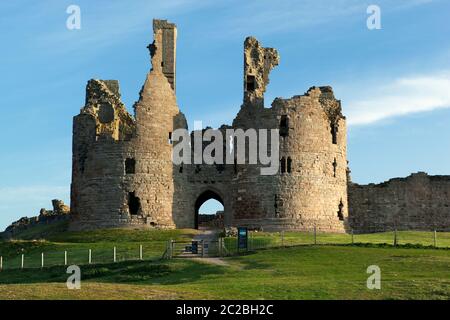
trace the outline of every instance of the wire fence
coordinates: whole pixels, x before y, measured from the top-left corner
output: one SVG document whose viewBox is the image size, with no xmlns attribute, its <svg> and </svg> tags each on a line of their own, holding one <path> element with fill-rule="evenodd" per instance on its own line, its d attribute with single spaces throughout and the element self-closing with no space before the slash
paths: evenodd
<svg viewBox="0 0 450 320">
<path fill-rule="evenodd" d="M 134 246 L 116 246 L 97 248 L 72 248 L 65 250 L 48 250 L 40 252 L 35 251 L 28 253 L 27 252 L 15 255 L 4 256 L 0 256 L 0 271 L 4 270 L 38 268 L 44 268 L 58 266 L 77 265 L 102 264 L 129 261 L 139 261 L 160 259 L 161 255 L 161 248 L 152 248 L 148 250 L 142 245 Z"/>
<path fill-rule="evenodd" d="M 239 248 L 237 236 L 221 238 L 211 241 L 206 240 L 202 241 L 185 242 L 181 243 L 173 241 L 168 242 L 165 258 L 182 257 L 227 256 L 234 255 L 249 251 L 264 249 L 306 245 L 380 245 L 425 248 L 429 247 L 434 248 L 450 248 L 450 232 L 444 232 L 432 231 L 428 232 L 422 231 L 392 231 L 380 233 L 364 234 L 355 234 L 352 232 L 344 234 L 338 234 L 319 232 L 315 230 L 303 232 L 278 232 L 272 233 L 252 231 L 248 233 L 247 242 L 245 248 Z M 197 250 L 192 251 L 193 242 Z"/>
<path fill-rule="evenodd" d="M 305 245 L 378 245 L 401 246 L 426 247 L 443 248 L 450 248 L 450 232 L 426 231 L 392 231 L 380 233 L 364 234 L 355 234 L 352 232 L 344 234 L 338 234 L 319 232 L 315 230 L 304 232 L 279 232 L 275 233 L 253 232 L 248 232 L 247 248 L 243 249 L 238 249 L 238 244 L 237 237 L 227 237 L 223 239 L 225 250 L 228 254 L 235 254 L 244 251 L 272 248 Z"/>
<path fill-rule="evenodd" d="M 237 236 L 223 237 L 213 240 L 191 241 L 175 241 L 161 242 L 144 245 L 140 244 L 119 244 L 115 246 L 102 244 L 87 244 L 83 247 L 53 248 L 46 248 L 41 251 L 37 249 L 5 255 L 0 252 L 0 271 L 4 270 L 53 267 L 54 266 L 102 264 L 129 261 L 156 260 L 161 258 L 188 257 L 220 257 L 234 255 L 249 251 L 264 249 L 306 245 L 378 245 L 426 247 L 441 248 L 450 248 L 450 232 L 426 231 L 392 231 L 380 233 L 364 234 L 356 234 L 352 232 L 345 234 L 338 234 L 319 232 L 315 230 L 303 232 L 263 232 L 249 231 L 245 248 L 239 248 Z"/>
</svg>

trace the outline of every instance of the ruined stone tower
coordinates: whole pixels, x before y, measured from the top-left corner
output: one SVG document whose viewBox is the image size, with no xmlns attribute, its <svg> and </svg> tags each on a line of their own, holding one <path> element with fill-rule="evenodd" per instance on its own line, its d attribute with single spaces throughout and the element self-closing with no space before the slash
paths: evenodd
<svg viewBox="0 0 450 320">
<path fill-rule="evenodd" d="M 72 229 L 85 229 L 105 227 L 138 226 L 152 226 L 164 228 L 176 227 L 172 216 L 172 205 L 174 189 L 171 155 L 172 150 L 171 137 L 174 127 L 186 127 L 186 122 L 177 105 L 175 94 L 175 75 L 176 29 L 174 25 L 161 20 L 154 20 L 154 42 L 149 46 L 152 66 L 141 89 L 139 101 L 134 105 L 135 117 L 129 115 L 121 101 L 117 81 L 89 80 L 86 91 L 86 104 L 79 115 L 74 118 L 73 139 L 73 170 L 71 192 L 72 211 L 74 215 Z"/>
<path fill-rule="evenodd" d="M 315 226 L 320 230 L 331 232 L 344 232 L 348 215 L 347 194 L 346 123 L 341 111 L 340 101 L 336 100 L 330 87 L 313 87 L 305 94 L 287 99 L 277 98 L 269 109 L 264 107 L 264 93 L 269 82 L 269 72 L 280 62 L 276 49 L 262 47 L 254 37 L 246 38 L 244 46 L 243 104 L 232 125 L 224 125 L 218 130 L 235 129 L 279 129 L 280 170 L 274 175 L 261 175 L 261 163 L 203 164 L 172 164 L 172 134 L 176 128 L 188 128 L 185 118 L 178 108 L 175 94 L 176 82 L 176 26 L 163 20 L 153 20 L 154 42 L 149 46 L 152 68 L 141 91 L 139 101 L 134 105 L 135 117 L 131 116 L 122 104 L 117 81 L 90 80 L 87 85 L 85 105 L 74 119 L 73 135 L 73 170 L 71 192 L 71 204 L 74 220 L 71 225 L 72 229 L 83 229 L 132 226 L 170 228 L 197 228 L 198 209 L 206 200 L 215 199 L 223 204 L 225 226 L 245 226 L 270 230 L 310 230 Z M 192 136 L 203 133 L 197 130 Z"/>
</svg>

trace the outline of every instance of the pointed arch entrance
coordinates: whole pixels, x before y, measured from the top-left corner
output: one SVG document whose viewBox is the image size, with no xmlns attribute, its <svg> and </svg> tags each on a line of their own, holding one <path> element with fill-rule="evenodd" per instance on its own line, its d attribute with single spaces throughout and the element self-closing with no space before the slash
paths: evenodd
<svg viewBox="0 0 450 320">
<path fill-rule="evenodd" d="M 207 201 L 211 199 L 213 199 L 221 203 L 224 208 L 224 212 L 226 210 L 225 205 L 223 198 L 219 193 L 219 192 L 209 189 L 204 191 L 197 197 L 197 198 L 195 202 L 195 229 L 198 229 L 199 225 L 199 210 L 202 205 Z"/>
</svg>

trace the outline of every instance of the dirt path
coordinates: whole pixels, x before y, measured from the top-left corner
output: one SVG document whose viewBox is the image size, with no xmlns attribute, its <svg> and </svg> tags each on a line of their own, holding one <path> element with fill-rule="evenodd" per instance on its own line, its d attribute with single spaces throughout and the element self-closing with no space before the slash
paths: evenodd
<svg viewBox="0 0 450 320">
<path fill-rule="evenodd" d="M 203 263 L 211 264 L 215 265 L 224 266 L 229 266 L 229 263 L 221 258 L 213 257 L 204 257 L 202 258 L 191 258 L 191 260 Z"/>
</svg>

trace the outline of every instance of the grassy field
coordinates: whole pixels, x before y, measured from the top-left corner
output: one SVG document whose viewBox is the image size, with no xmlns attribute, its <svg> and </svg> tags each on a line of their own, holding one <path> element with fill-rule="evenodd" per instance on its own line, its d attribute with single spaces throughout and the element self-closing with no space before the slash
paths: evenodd
<svg viewBox="0 0 450 320">
<path fill-rule="evenodd" d="M 311 245 L 311 237 L 307 234 L 285 233 L 284 240 L 292 239 L 291 243 L 300 244 L 302 238 L 306 244 L 283 248 L 273 248 L 249 252 L 245 255 L 198 260 L 184 259 L 158 260 L 167 239 L 189 240 L 196 231 L 191 230 L 155 231 L 110 230 L 81 233 L 55 232 L 46 233 L 46 241 L 30 241 L 0 242 L 0 254 L 12 260 L 20 252 L 39 255 L 41 251 L 58 252 L 64 248 L 78 248 L 84 251 L 87 247 L 108 249 L 115 245 L 121 245 L 136 249 L 138 244 L 143 244 L 148 250 L 149 261 L 125 261 L 113 263 L 82 265 L 82 290 L 68 290 L 65 284 L 68 275 L 64 266 L 56 266 L 42 269 L 6 269 L 0 273 L 0 299 L 450 299 L 450 250 L 406 245 L 406 243 L 415 243 L 422 239 L 423 245 L 428 246 L 429 233 L 399 233 L 399 240 L 407 238 L 412 241 L 401 241 L 398 247 L 390 246 L 393 234 L 358 235 L 360 244 L 348 245 L 347 235 L 319 235 L 319 245 Z M 367 268 L 370 264 L 381 267 L 381 290 L 370 290 L 366 288 Z M 276 243 L 280 238 L 280 234 L 253 234 L 254 239 Z M 448 239 L 448 234 L 439 234 L 441 241 Z M 325 245 L 330 239 L 339 245 Z M 362 244 L 369 241 L 380 244 Z"/>
<path fill-rule="evenodd" d="M 334 299 L 450 299 L 450 255 L 448 250 L 333 246 L 303 246 L 287 248 L 263 250 L 242 256 L 236 256 L 221 259 L 218 265 L 214 259 L 202 261 L 183 259 L 155 262 L 126 262 L 82 267 L 82 290 L 68 290 L 65 285 L 67 275 L 63 267 L 54 267 L 42 270 L 13 270 L 0 272 L 0 299 L 149 299 Z M 382 290 L 370 290 L 366 288 L 367 266 L 376 264 L 381 268 Z"/>
<path fill-rule="evenodd" d="M 21 268 L 21 255 L 24 254 L 24 268 L 41 268 L 41 254 L 44 253 L 45 266 L 64 265 L 65 251 L 67 251 L 67 263 L 80 265 L 87 264 L 89 259 L 89 250 L 91 250 L 92 263 L 113 262 L 113 251 L 115 246 L 117 261 L 134 260 L 139 259 L 141 244 L 143 249 L 143 260 L 150 260 L 160 259 L 165 250 L 168 240 L 188 241 L 196 234 L 197 230 L 143 230 L 121 229 L 98 230 L 87 232 L 66 232 L 67 222 L 48 226 L 41 226 L 23 232 L 13 241 L 6 241 L 0 242 L 0 254 L 3 258 L 3 269 Z"/>
<path fill-rule="evenodd" d="M 282 233 L 252 232 L 249 237 L 249 246 L 253 249 L 266 248 L 284 246 L 292 246 L 318 244 L 326 244 L 345 245 L 352 244 L 352 234 L 347 234 L 317 233 L 315 238 L 313 232 L 288 232 Z M 434 232 L 414 231 L 401 231 L 396 233 L 397 245 L 413 247 L 434 247 Z M 362 234 L 357 234 L 353 235 L 353 244 L 359 245 L 364 244 L 379 244 L 394 245 L 395 232 L 382 232 L 384 233 Z M 450 248 L 450 232 L 438 232 L 436 235 L 436 248 Z M 231 237 L 226 239 L 227 247 L 232 253 L 237 251 L 237 239 Z"/>
</svg>

